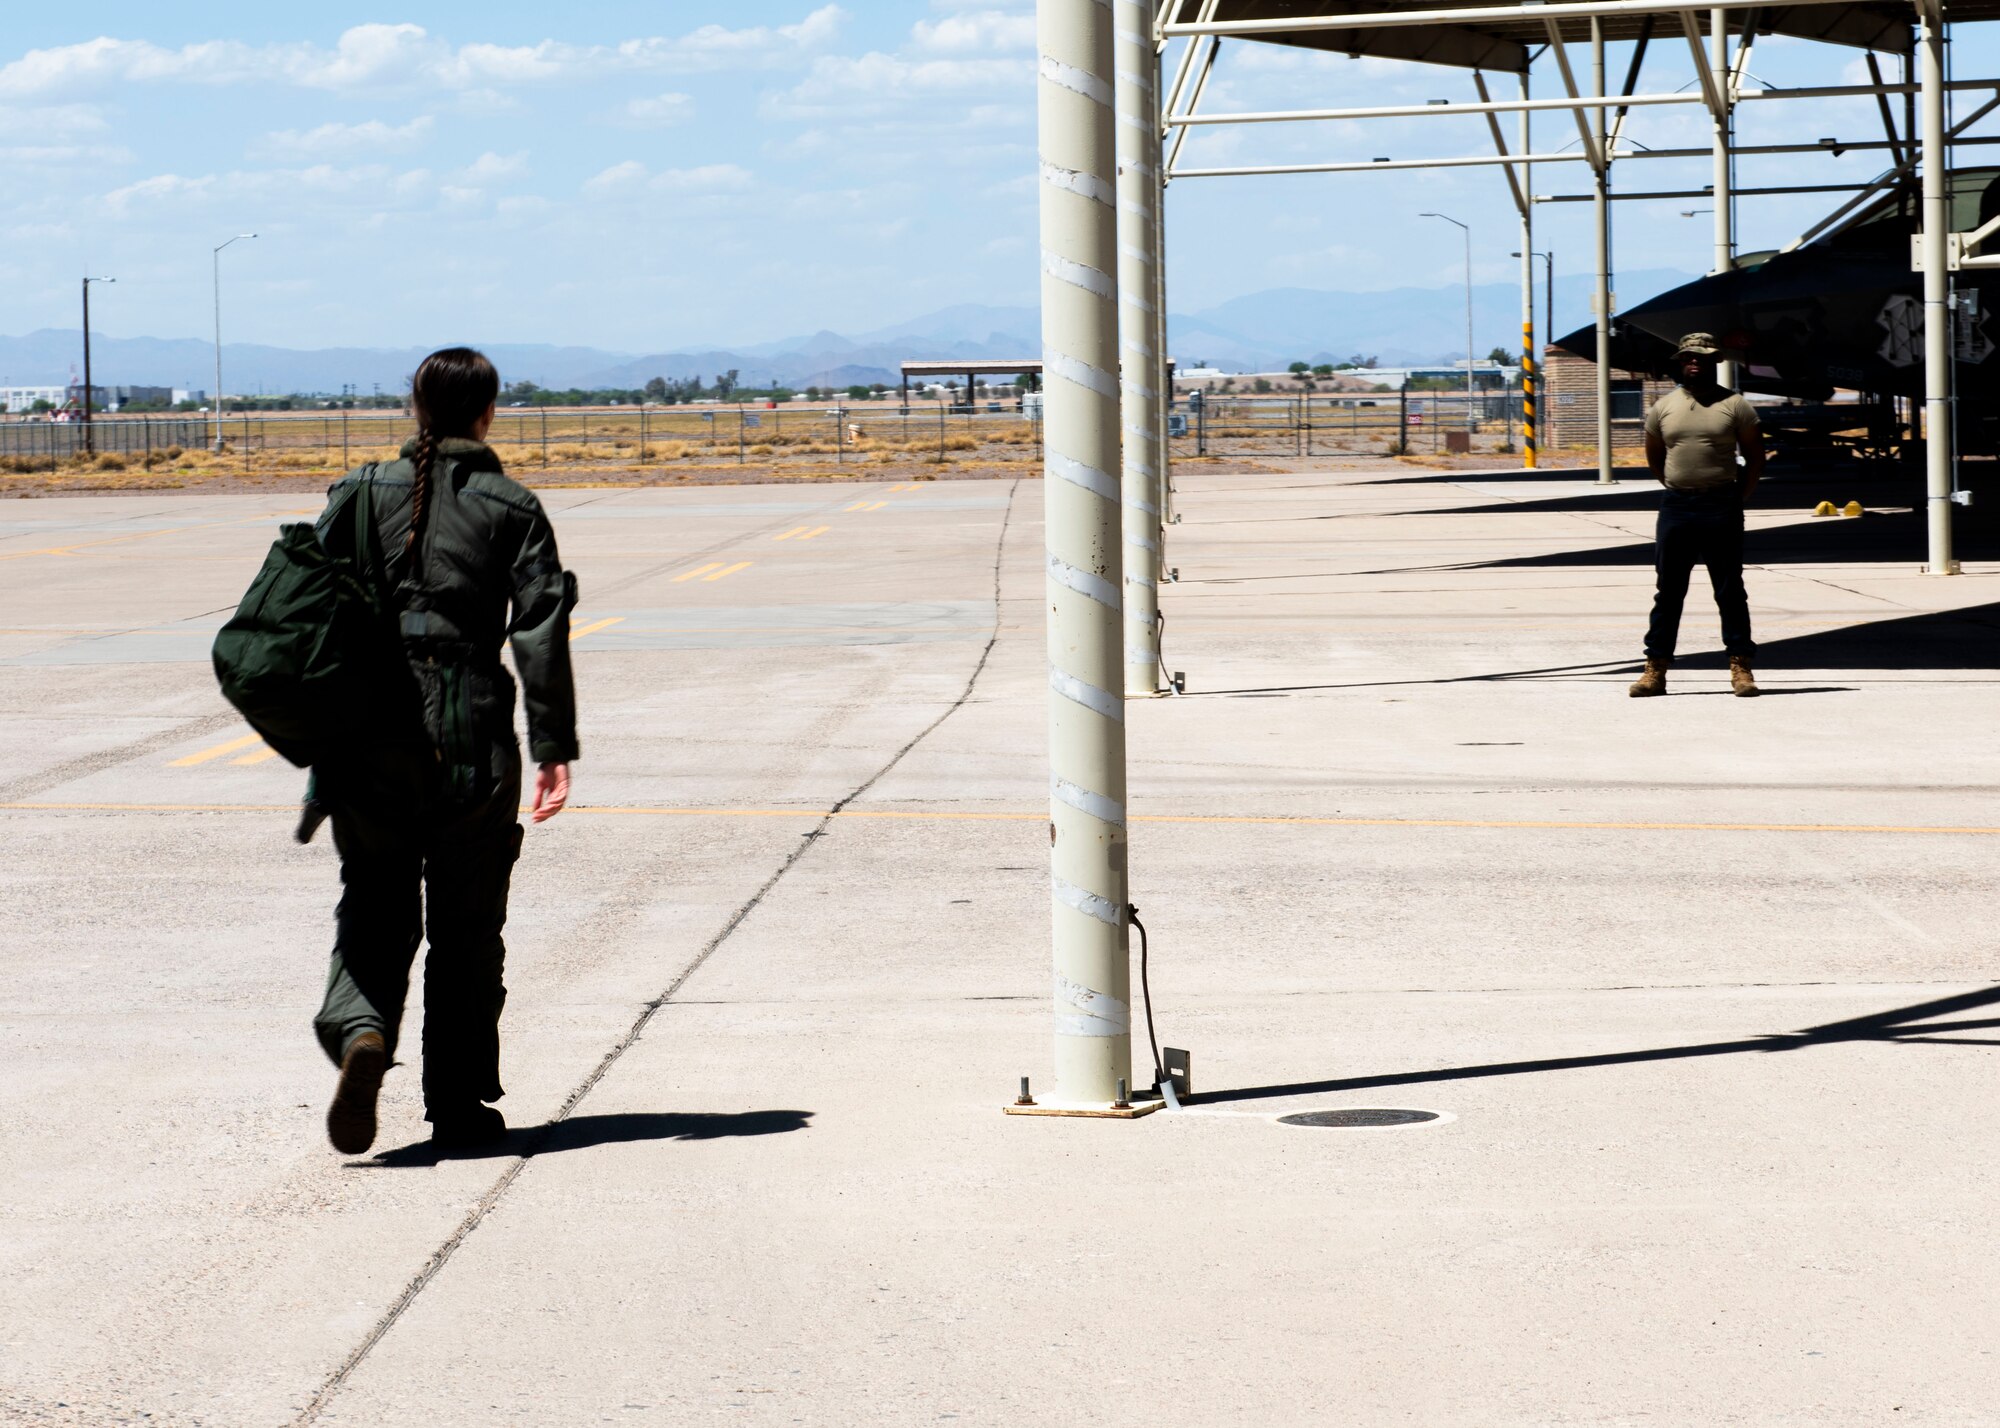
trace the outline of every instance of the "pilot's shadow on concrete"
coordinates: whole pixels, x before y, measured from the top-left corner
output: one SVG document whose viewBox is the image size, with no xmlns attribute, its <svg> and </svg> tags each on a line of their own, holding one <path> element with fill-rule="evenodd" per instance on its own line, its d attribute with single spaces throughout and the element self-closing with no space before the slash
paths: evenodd
<svg viewBox="0 0 2000 1428">
<path fill-rule="evenodd" d="M 1242 1088 L 1206 1093 L 1190 1098 L 1190 1103 L 1223 1103 L 1339 1093 L 1727 1055 L 1786 1052 L 1843 1042 L 1866 1041 L 1932 1045 L 1993 1046 L 1992 1038 L 1965 1037 L 1962 1033 L 2000 1028 L 2000 1019 L 1935 1020 L 1953 1013 L 2000 1003 L 2000 985 L 1787 1033 L 1765 1034 L 1723 1041 L 1587 1055 L 1461 1066 Z"/>
<path fill-rule="evenodd" d="M 388 1150 L 356 1165 L 392 1168 L 429 1167 L 448 1159 L 484 1159 L 542 1155 L 618 1143 L 676 1140 L 687 1141 L 778 1134 L 807 1129 L 814 1112 L 791 1109 L 775 1109 L 733 1113 L 651 1112 L 572 1116 L 556 1123 L 510 1129 L 506 1137 L 489 1145 L 465 1149 L 440 1149 L 427 1140 Z"/>
</svg>

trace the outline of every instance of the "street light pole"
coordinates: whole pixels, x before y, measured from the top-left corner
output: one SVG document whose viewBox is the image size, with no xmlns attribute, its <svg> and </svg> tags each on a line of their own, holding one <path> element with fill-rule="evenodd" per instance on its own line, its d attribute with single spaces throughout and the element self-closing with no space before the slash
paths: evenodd
<svg viewBox="0 0 2000 1428">
<path fill-rule="evenodd" d="M 90 342 L 89 288 L 92 282 L 116 282 L 111 278 L 93 278 L 86 276 L 82 280 L 83 364 L 83 445 L 86 455 L 95 452 L 92 425 L 92 368 Z"/>
<path fill-rule="evenodd" d="M 1472 263 L 1469 226 L 1447 215 L 1427 212 L 1419 216 L 1439 218 L 1461 228 L 1464 236 L 1465 252 L 1466 321 L 1467 337 L 1465 426 L 1469 437 L 1473 427 L 1473 403 L 1474 381 Z"/>
<path fill-rule="evenodd" d="M 215 338 L 215 389 L 213 396 L 215 423 L 214 452 L 219 455 L 223 449 L 221 343 L 219 285 L 219 255 L 222 250 L 236 241 L 256 238 L 258 234 L 251 232 L 236 235 L 215 247 L 212 252 Z"/>
</svg>

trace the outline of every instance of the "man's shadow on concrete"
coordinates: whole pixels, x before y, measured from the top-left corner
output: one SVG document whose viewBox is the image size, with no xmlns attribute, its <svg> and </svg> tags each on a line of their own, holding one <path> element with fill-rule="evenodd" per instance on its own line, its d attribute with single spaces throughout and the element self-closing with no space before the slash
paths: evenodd
<svg viewBox="0 0 2000 1428">
<path fill-rule="evenodd" d="M 2000 1046 L 2000 1040 L 1944 1034 L 2000 1028 L 2000 1018 L 1946 1021 L 1931 1019 L 2000 1002 L 2000 985 L 1793 1032 L 1690 1045 L 1297 1082 L 1205 1093 L 1189 1098 L 1189 1103 L 1215 1104 L 1347 1092 L 1735 1054 L 1783 1052 L 1842 1042 L 1864 1041 L 1972 1046 Z"/>
<path fill-rule="evenodd" d="M 2000 601 L 1961 609 L 1920 613 L 1813 632 L 1762 643 L 1754 665 L 1760 677 L 1778 675 L 1787 670 L 1898 673 L 1929 671 L 2000 671 Z M 1257 687 L 1191 692 L 1183 697 L 1272 697 L 1298 692 L 1539 680 L 1590 679 L 1634 674 L 1644 666 L 1639 657 L 1578 664 L 1426 679 Z M 1676 658 L 1675 670 L 1726 668 L 1727 654 L 1712 649 Z M 1765 684 L 1763 695 L 1854 692 L 1850 686 L 1790 686 Z M 1691 691 L 1677 686 L 1669 676 L 1669 696 L 1727 691 Z M 1634 616 L 1633 643 L 1643 630 L 1643 611 Z M 1695 591 L 1690 592 L 1689 607 L 1696 608 Z"/>
<path fill-rule="evenodd" d="M 806 1129 L 814 1112 L 786 1108 L 735 1113 L 656 1112 L 572 1116 L 556 1122 L 510 1129 L 505 1137 L 488 1145 L 458 1149 L 440 1149 L 427 1140 L 388 1150 L 354 1164 L 375 1168 L 431 1167 L 445 1160 L 528 1157 L 618 1143 L 673 1140 L 694 1141 L 733 1137 L 779 1134 Z"/>
</svg>

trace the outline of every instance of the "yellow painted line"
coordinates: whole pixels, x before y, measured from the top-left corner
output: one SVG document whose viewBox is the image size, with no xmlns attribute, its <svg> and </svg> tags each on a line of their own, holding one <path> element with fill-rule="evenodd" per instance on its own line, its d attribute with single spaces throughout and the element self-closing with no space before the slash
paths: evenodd
<svg viewBox="0 0 2000 1428">
<path fill-rule="evenodd" d="M 170 762 L 169 767 L 183 768 L 197 766 L 231 753 L 262 743 L 260 736 L 252 734 L 226 743 L 209 748 Z"/>
<path fill-rule="evenodd" d="M 1476 820 L 1204 815 L 1137 815 L 1134 823 L 1494 829 L 1801 833 L 1806 834 L 1908 834 L 2000 836 L 2000 826 L 1974 826 L 1649 822 L 1562 820 Z M 575 815 L 630 817 L 814 819 L 829 816 L 821 809 L 616 806 L 571 805 L 567 811 Z M 0 811 L 204 813 L 292 812 L 297 805 L 169 804 L 0 802 Z M 841 819 L 964 822 L 1046 823 L 1047 813 L 1036 811 L 996 811 L 992 812 L 846 809 L 830 816 Z"/>
<path fill-rule="evenodd" d="M 624 621 L 625 617 L 608 617 L 578 628 L 572 628 L 570 635 L 572 641 L 602 630 Z"/>
<path fill-rule="evenodd" d="M 680 583 L 691 580 L 708 572 L 720 568 L 722 562 L 710 562 L 672 577 L 672 583 Z"/>
<path fill-rule="evenodd" d="M 867 502 L 855 502 L 845 509 L 846 512 L 851 513 L 872 509 Z"/>
<path fill-rule="evenodd" d="M 810 540 L 826 533 L 831 528 L 828 526 L 820 526 L 809 531 L 799 538 L 803 540 Z"/>
<path fill-rule="evenodd" d="M 230 761 L 233 766 L 253 766 L 264 762 L 276 756 L 276 750 L 266 747 Z"/>
<path fill-rule="evenodd" d="M 805 526 L 799 526 L 774 537 L 774 540 L 783 541 L 804 536 L 809 528 Z"/>
<path fill-rule="evenodd" d="M 741 570 L 746 568 L 754 562 L 742 561 L 716 571 L 704 577 L 704 582 L 711 582 L 720 580 Z"/>
<path fill-rule="evenodd" d="M 40 555 L 66 556 L 82 550 L 183 533 L 265 522 L 270 516 L 261 516 L 138 532 L 80 542 L 68 546 L 34 549 L 0 553 L 0 560 L 11 560 Z"/>
</svg>

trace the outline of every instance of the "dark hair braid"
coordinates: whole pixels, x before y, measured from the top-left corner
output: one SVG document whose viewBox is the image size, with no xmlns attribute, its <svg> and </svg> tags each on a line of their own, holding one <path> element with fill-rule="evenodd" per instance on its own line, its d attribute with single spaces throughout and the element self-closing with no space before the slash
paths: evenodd
<svg viewBox="0 0 2000 1428">
<path fill-rule="evenodd" d="M 484 355 L 470 348 L 456 347 L 435 351 L 422 362 L 412 380 L 412 403 L 419 426 L 415 453 L 411 524 L 403 547 L 407 556 L 416 546 L 429 501 L 431 479 L 441 438 L 468 436 L 497 399 L 500 385 L 496 368 Z"/>
<path fill-rule="evenodd" d="M 414 551 L 419 538 L 426 510 L 431 476 L 437 450 L 437 439 L 430 427 L 426 426 L 419 429 L 414 457 L 414 474 L 410 524 L 403 547 L 406 558 Z"/>
</svg>

